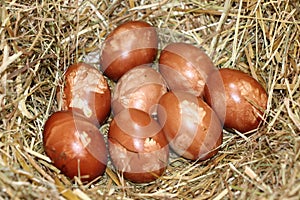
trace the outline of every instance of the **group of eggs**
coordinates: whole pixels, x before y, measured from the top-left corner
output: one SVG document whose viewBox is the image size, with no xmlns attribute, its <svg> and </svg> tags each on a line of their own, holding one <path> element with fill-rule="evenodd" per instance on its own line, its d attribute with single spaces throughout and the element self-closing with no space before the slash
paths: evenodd
<svg viewBox="0 0 300 200">
<path fill-rule="evenodd" d="M 124 178 L 133 182 L 141 183 L 153 181 L 164 173 L 168 165 L 169 155 L 169 148 L 182 157 L 192 160 L 203 160 L 208 159 L 215 155 L 222 144 L 223 134 L 223 128 L 233 129 L 243 133 L 257 128 L 263 117 L 263 113 L 267 106 L 267 94 L 265 90 L 255 79 L 243 72 L 231 69 L 215 69 L 212 60 L 199 48 L 187 43 L 171 43 L 167 45 L 159 52 L 157 30 L 148 23 L 141 21 L 129 21 L 119 26 L 110 33 L 105 40 L 100 58 L 101 71 L 109 78 L 117 83 L 112 92 L 106 79 L 99 70 L 85 63 L 78 63 L 70 66 L 64 74 L 64 81 L 63 88 L 59 90 L 57 97 L 63 109 L 52 114 L 45 123 L 43 134 L 43 141 L 45 152 L 51 159 L 54 165 L 70 178 L 79 177 L 83 181 L 91 181 L 104 173 L 109 156 L 115 168 Z M 110 122 L 107 143 L 99 129 L 106 121 L 112 109 L 113 118 Z M 152 66 L 157 57 L 157 70 Z"/>
</svg>

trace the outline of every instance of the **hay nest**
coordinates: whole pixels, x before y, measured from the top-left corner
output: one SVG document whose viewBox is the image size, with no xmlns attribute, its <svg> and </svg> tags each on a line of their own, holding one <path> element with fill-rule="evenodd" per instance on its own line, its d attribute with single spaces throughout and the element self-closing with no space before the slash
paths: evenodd
<svg viewBox="0 0 300 200">
<path fill-rule="evenodd" d="M 63 0 L 22 1 L 16 0 L 8 1 L 2 0 L 0 11 L 1 20 L 0 35 L 0 139 L 0 199 L 97 199 L 101 198 L 118 199 L 158 199 L 163 198 L 196 199 L 299 199 L 300 193 L 300 38 L 300 0 L 274 1 L 259 0 L 191 1 L 163 0 L 129 1 Z M 228 67 L 238 69 L 250 74 L 265 86 L 269 95 L 268 107 L 265 113 L 263 122 L 259 128 L 251 133 L 243 135 L 226 131 L 221 151 L 213 158 L 203 162 L 193 162 L 177 157 L 171 158 L 169 166 L 165 174 L 156 181 L 148 184 L 134 184 L 120 179 L 110 166 L 104 176 L 89 184 L 82 184 L 79 180 L 71 181 L 59 173 L 44 152 L 42 144 L 43 125 L 50 114 L 60 109 L 55 99 L 56 89 L 63 71 L 71 64 L 82 60 L 100 48 L 105 36 L 117 25 L 128 20 L 144 20 L 161 29 L 165 29 L 181 35 L 205 49 L 219 68 Z"/>
</svg>

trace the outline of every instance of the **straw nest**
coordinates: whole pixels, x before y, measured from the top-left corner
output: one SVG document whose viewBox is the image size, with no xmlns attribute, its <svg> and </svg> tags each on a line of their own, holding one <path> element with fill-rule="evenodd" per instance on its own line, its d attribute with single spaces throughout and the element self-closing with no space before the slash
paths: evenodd
<svg viewBox="0 0 300 200">
<path fill-rule="evenodd" d="M 0 37 L 0 106 L 0 199 L 97 199 L 101 198 L 116 199 L 158 199 L 162 198 L 199 199 L 299 199 L 300 193 L 300 27 L 300 0 L 275 1 L 257 0 L 197 1 L 187 1 L 167 0 L 161 1 L 147 0 L 143 1 L 73 0 L 45 0 L 37 1 L 1 0 L 0 14 L 1 18 Z M 60 109 L 55 97 L 57 85 L 64 70 L 70 65 L 98 52 L 106 35 L 119 24 L 129 20 L 144 20 L 161 30 L 169 30 L 177 38 L 176 34 L 205 49 L 219 68 L 228 67 L 238 69 L 250 74 L 266 88 L 269 95 L 268 107 L 265 113 L 263 122 L 257 130 L 243 135 L 231 132 L 225 132 L 223 145 L 219 153 L 211 159 L 203 162 L 193 162 L 177 157 L 172 157 L 166 173 L 156 181 L 148 184 L 134 184 L 122 179 L 109 167 L 104 176 L 88 184 L 83 184 L 78 180 L 71 181 L 59 173 L 44 152 L 42 142 L 43 125 L 50 114 Z M 107 131 L 107 124 L 100 128 Z"/>
</svg>

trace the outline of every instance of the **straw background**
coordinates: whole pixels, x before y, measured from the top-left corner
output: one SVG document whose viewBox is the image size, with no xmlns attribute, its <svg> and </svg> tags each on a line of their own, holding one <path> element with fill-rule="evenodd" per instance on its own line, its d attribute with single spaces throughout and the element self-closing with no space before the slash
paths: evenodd
<svg viewBox="0 0 300 200">
<path fill-rule="evenodd" d="M 149 0 L 136 1 L 100 0 L 0 0 L 0 178 L 0 199 L 159 199 L 163 198 L 188 199 L 300 199 L 300 4 L 299 0 L 235 0 L 189 1 L 165 0 L 161 1 Z M 43 126 L 49 115 L 60 109 L 55 97 L 57 87 L 63 72 L 69 65 L 82 60 L 93 52 L 98 52 L 106 35 L 118 25 L 129 20 L 145 20 L 159 29 L 170 30 L 187 38 L 196 45 L 203 47 L 219 68 L 228 67 L 241 70 L 251 75 L 265 87 L 269 95 L 268 107 L 265 113 L 263 122 L 257 130 L 245 135 L 225 131 L 223 144 L 219 153 L 209 161 L 194 163 L 181 158 L 172 157 L 166 173 L 155 182 L 137 185 L 121 180 L 110 166 L 104 176 L 89 184 L 82 184 L 79 180 L 71 181 L 59 173 L 44 152 L 42 142 Z M 100 129 L 107 130 L 106 124 Z"/>
</svg>

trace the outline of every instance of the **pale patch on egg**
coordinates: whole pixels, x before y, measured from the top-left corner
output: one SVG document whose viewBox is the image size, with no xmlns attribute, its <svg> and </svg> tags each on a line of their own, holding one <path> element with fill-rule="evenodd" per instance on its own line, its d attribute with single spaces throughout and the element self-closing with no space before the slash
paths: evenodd
<svg viewBox="0 0 300 200">
<path fill-rule="evenodd" d="M 76 131 L 75 134 L 78 138 L 82 144 L 85 149 L 91 142 L 91 139 L 88 134 L 84 131 L 82 132 Z"/>
<path fill-rule="evenodd" d="M 204 91 L 205 83 L 206 82 L 202 79 L 199 79 L 197 82 L 197 88 L 195 92 L 195 95 L 198 96 L 202 96 Z"/>
<path fill-rule="evenodd" d="M 76 94 L 71 100 L 71 101 L 69 105 L 70 106 L 68 107 L 77 108 L 83 111 L 83 112 L 86 117 L 90 117 L 94 114 L 93 113 L 91 109 L 88 104 L 88 101 L 85 99 L 84 98 L 82 99 L 79 94 Z"/>
<path fill-rule="evenodd" d="M 128 107 L 130 100 L 130 95 L 129 97 L 127 96 L 122 96 L 120 97 L 119 98 L 119 99 L 122 105 L 125 105 L 123 106 Z"/>
<path fill-rule="evenodd" d="M 182 119 L 183 121 L 184 119 L 184 124 L 188 124 L 191 126 L 198 126 L 198 124 L 201 124 L 206 114 L 205 110 L 201 107 L 193 102 L 187 100 L 183 100 L 179 105 L 180 110 L 180 114 L 183 116 Z"/>
<path fill-rule="evenodd" d="M 170 144 L 176 153 L 180 155 L 186 155 L 186 157 L 191 158 L 194 156 L 190 153 L 186 151 L 189 148 L 193 141 L 193 135 L 192 137 L 185 133 L 179 133 L 179 135 L 173 140 L 172 140 Z"/>
<path fill-rule="evenodd" d="M 172 142 L 175 148 L 175 151 L 180 154 L 184 154 L 188 157 L 193 157 L 189 152 L 185 152 L 186 148 L 187 150 L 193 142 L 198 132 L 198 128 L 204 126 L 203 124 L 203 120 L 206 114 L 206 112 L 204 109 L 193 102 L 187 100 L 183 100 L 179 105 L 180 109 L 181 123 L 181 125 L 178 131 L 177 135 Z"/>
<path fill-rule="evenodd" d="M 267 97 L 266 93 L 261 93 L 261 91 L 257 88 L 253 87 L 249 82 L 245 81 L 240 81 L 239 85 L 242 97 L 243 96 L 244 96 L 247 102 L 252 105 L 251 110 L 247 110 L 245 113 L 246 118 L 248 118 L 250 123 L 256 123 L 257 119 L 258 118 L 260 114 L 259 110 L 264 108 L 264 102 L 267 102 Z"/>
<path fill-rule="evenodd" d="M 120 34 L 109 39 L 109 43 L 111 47 L 112 52 L 116 52 L 121 51 L 123 52 L 125 50 L 131 49 L 131 48 L 136 41 L 138 41 L 138 39 L 134 33 L 134 30 L 128 30 L 128 31 L 121 33 Z M 125 40 L 123 39 L 126 38 Z"/>
<path fill-rule="evenodd" d="M 267 101 L 267 97 L 266 93 L 262 93 L 261 90 L 257 87 L 253 87 L 249 82 L 241 80 L 239 84 L 240 89 L 241 93 L 241 95 L 245 97 L 247 101 L 248 101 L 259 109 L 258 105 L 259 106 L 264 107 L 263 103 Z"/>
<path fill-rule="evenodd" d="M 161 147 L 154 139 L 150 138 L 146 138 L 144 142 L 144 151 L 146 152 L 150 152 L 155 151 L 159 149 L 161 149 Z"/>
<path fill-rule="evenodd" d="M 164 148 L 153 150 L 150 152 L 135 152 L 129 151 L 124 147 L 117 143 L 110 142 L 110 152 L 113 163 L 116 167 L 119 170 L 123 172 L 136 173 L 146 173 L 161 169 L 161 168 L 165 167 L 168 163 L 168 152 L 167 154 Z M 145 140 L 146 146 L 152 147 L 154 146 L 152 145 L 157 146 L 157 144 L 154 140 L 150 139 L 146 142 Z"/>
<path fill-rule="evenodd" d="M 168 164 L 168 156 L 164 151 L 164 149 L 160 149 L 149 153 L 141 153 L 138 155 L 143 157 L 143 160 L 147 161 L 142 164 L 142 172 L 152 172 L 160 169 L 164 167 Z"/>
<path fill-rule="evenodd" d="M 250 95 L 254 97 L 257 95 L 258 91 L 258 89 L 256 89 L 252 88 L 251 84 L 247 81 L 239 80 L 241 81 L 237 83 L 240 90 L 242 96 L 250 96 Z"/>
<path fill-rule="evenodd" d="M 112 160 L 113 160 L 114 166 L 115 164 L 118 170 L 125 172 L 131 171 L 130 163 L 130 159 L 128 157 L 128 153 L 127 149 L 122 146 L 118 144 L 112 143 L 111 141 L 110 146 L 110 148 L 109 148 Z"/>
<path fill-rule="evenodd" d="M 75 72 L 70 73 L 70 77 L 75 77 L 72 79 L 72 92 L 73 96 L 76 93 L 81 93 L 81 95 L 85 95 L 82 93 L 93 92 L 103 94 L 107 89 L 107 84 L 102 84 L 106 82 L 105 81 L 104 77 L 97 70 L 93 68 L 90 69 L 85 67 L 79 67 L 77 71 Z"/>
<path fill-rule="evenodd" d="M 146 46 L 152 47 L 154 45 L 151 45 L 152 43 L 153 38 L 156 37 L 156 33 L 153 28 L 142 28 L 144 29 L 140 31 L 143 31 L 144 34 L 142 35 L 145 37 L 142 37 L 146 40 L 143 40 L 149 44 L 149 45 Z"/>
</svg>

